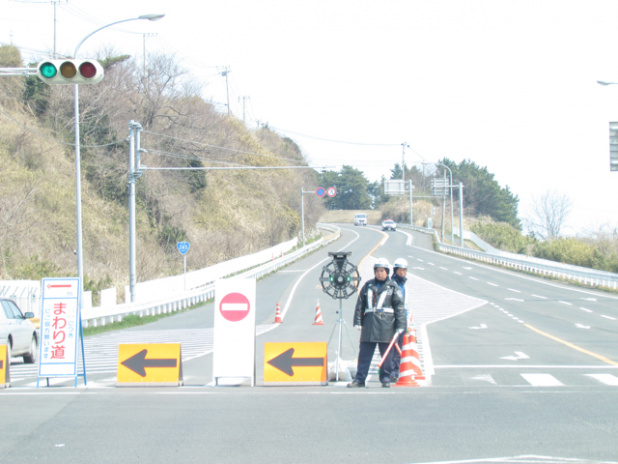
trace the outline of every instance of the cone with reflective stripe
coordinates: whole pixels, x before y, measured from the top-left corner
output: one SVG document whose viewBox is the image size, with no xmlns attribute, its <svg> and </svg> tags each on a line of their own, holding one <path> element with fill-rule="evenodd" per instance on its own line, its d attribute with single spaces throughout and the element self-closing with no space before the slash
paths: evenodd
<svg viewBox="0 0 618 464">
<path fill-rule="evenodd" d="M 397 387 L 412 387 L 421 386 L 415 381 L 425 379 L 422 373 L 415 334 L 416 331 L 413 325 L 409 325 L 408 329 L 404 335 L 403 345 L 400 368 L 399 379 L 395 385 Z"/>
<path fill-rule="evenodd" d="M 279 303 L 277 303 L 276 308 L 276 316 L 274 324 L 275 323 L 280 323 L 284 322 L 282 320 Z"/>
<path fill-rule="evenodd" d="M 319 300 L 318 299 L 316 310 L 315 319 L 313 325 L 324 325 L 321 312 Z"/>
</svg>

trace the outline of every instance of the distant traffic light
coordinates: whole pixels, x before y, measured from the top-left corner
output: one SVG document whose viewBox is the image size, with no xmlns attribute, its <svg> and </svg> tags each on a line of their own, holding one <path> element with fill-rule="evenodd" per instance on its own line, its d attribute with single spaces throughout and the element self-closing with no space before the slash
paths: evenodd
<svg viewBox="0 0 618 464">
<path fill-rule="evenodd" d="M 102 66 L 95 60 L 76 60 L 67 59 L 63 60 L 56 60 L 44 61 L 38 64 L 37 71 L 37 75 L 40 80 L 49 85 L 60 84 L 95 84 L 100 82 L 104 76 L 104 71 Z"/>
</svg>

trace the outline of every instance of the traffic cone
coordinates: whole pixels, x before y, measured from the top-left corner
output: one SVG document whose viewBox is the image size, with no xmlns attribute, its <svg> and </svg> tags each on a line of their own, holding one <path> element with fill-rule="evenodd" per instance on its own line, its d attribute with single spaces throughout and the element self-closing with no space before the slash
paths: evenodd
<svg viewBox="0 0 618 464">
<path fill-rule="evenodd" d="M 276 315 L 274 324 L 275 323 L 280 323 L 284 322 L 282 320 L 279 303 L 277 303 L 276 308 Z"/>
<path fill-rule="evenodd" d="M 317 304 L 315 318 L 313 325 L 324 325 L 321 312 L 319 300 L 318 299 Z"/>
<path fill-rule="evenodd" d="M 425 378 L 422 373 L 415 334 L 416 330 L 413 325 L 409 325 L 408 329 L 404 335 L 401 359 L 399 379 L 395 385 L 401 387 L 413 387 L 420 386 L 415 380 L 424 380 Z"/>
</svg>

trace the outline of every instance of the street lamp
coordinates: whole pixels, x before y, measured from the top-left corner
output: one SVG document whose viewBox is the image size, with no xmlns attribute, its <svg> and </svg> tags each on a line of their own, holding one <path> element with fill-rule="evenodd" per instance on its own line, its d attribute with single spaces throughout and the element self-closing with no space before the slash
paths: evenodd
<svg viewBox="0 0 618 464">
<path fill-rule="evenodd" d="M 81 197 L 80 139 L 79 124 L 79 84 L 74 85 L 74 110 L 75 156 L 76 194 L 76 216 L 77 238 L 76 249 L 78 273 L 78 277 L 80 282 L 79 295 L 79 301 L 81 302 L 83 291 L 83 279 L 84 275 L 83 270 L 82 222 Z M 125 19 L 108 24 L 97 29 L 90 33 L 79 42 L 74 51 L 73 58 L 77 58 L 78 51 L 83 43 L 90 37 L 101 30 L 117 24 L 130 21 L 141 20 L 155 21 L 164 17 L 164 14 L 148 14 L 133 18 Z"/>
<path fill-rule="evenodd" d="M 436 163 L 439 165 L 444 167 L 448 169 L 450 178 L 449 182 L 450 192 L 450 196 L 451 218 L 451 244 L 453 247 L 454 243 L 454 235 L 453 228 L 454 230 L 453 213 L 453 193 L 452 172 L 450 168 L 444 164 L 442 163 Z"/>
</svg>

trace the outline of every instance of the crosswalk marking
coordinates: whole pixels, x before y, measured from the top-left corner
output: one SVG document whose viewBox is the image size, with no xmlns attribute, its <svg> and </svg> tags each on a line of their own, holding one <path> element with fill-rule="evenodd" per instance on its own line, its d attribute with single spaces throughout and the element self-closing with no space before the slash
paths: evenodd
<svg viewBox="0 0 618 464">
<path fill-rule="evenodd" d="M 552 386 L 563 386 L 564 384 L 557 379 L 551 374 L 545 374 L 540 373 L 536 374 L 519 374 L 533 386 L 539 386 L 543 387 Z"/>
<path fill-rule="evenodd" d="M 594 379 L 604 384 L 614 386 L 618 386 L 618 377 L 615 376 L 611 374 L 585 374 L 585 375 Z"/>
</svg>

